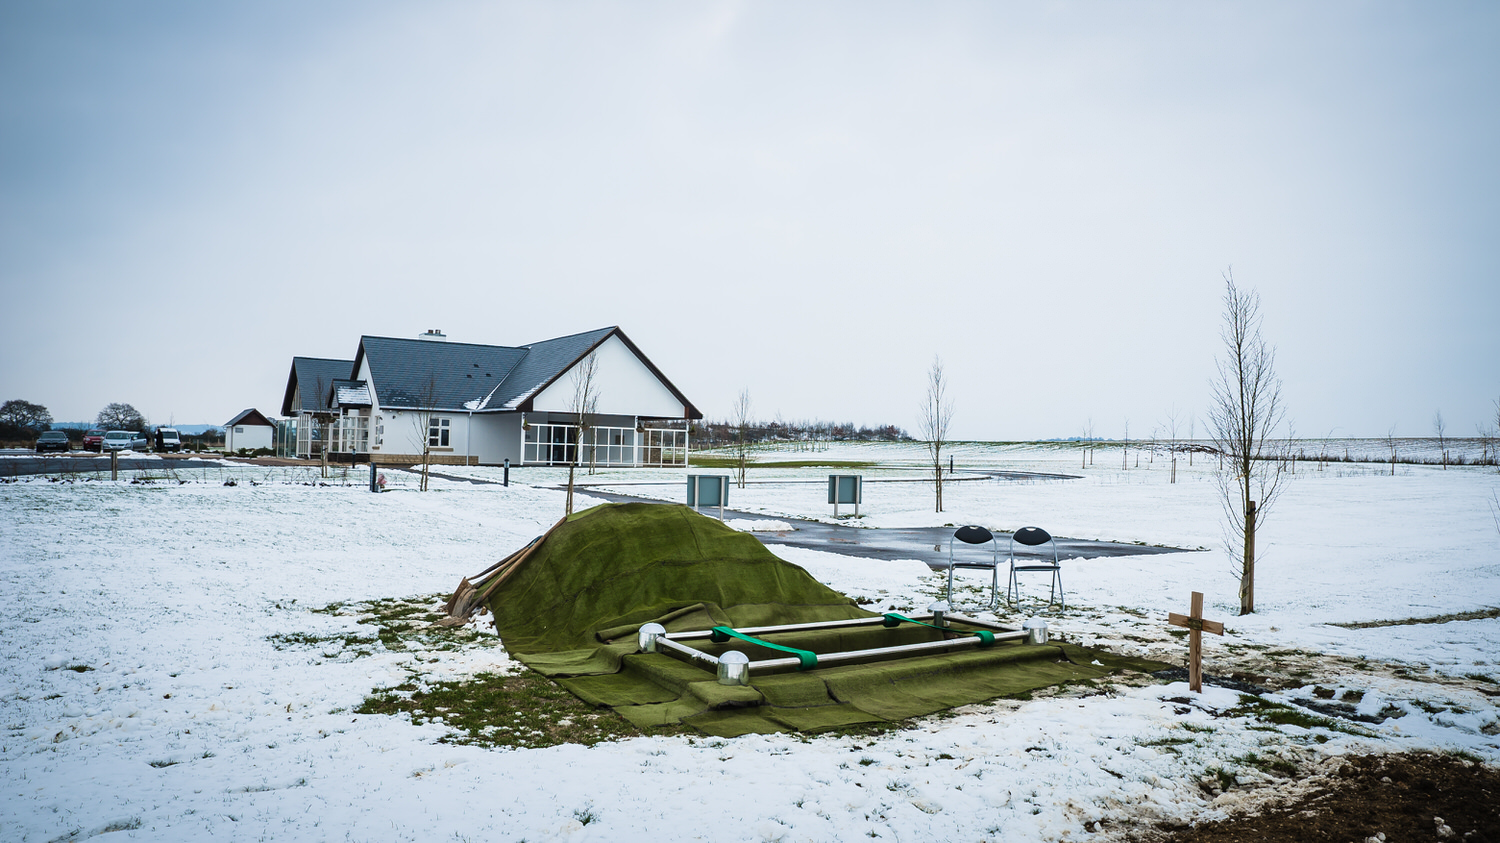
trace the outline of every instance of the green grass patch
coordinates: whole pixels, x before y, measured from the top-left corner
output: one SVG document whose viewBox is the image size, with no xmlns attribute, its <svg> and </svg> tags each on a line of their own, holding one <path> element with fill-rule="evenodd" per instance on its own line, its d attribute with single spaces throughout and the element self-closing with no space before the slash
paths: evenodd
<svg viewBox="0 0 1500 843">
<path fill-rule="evenodd" d="M 1286 776 L 1295 776 L 1298 771 L 1296 765 L 1276 756 L 1261 756 L 1251 752 L 1234 759 L 1236 761 L 1264 772 Z"/>
<path fill-rule="evenodd" d="M 1372 733 L 1329 718 L 1306 712 L 1288 705 L 1267 700 L 1253 695 L 1241 694 L 1239 706 L 1224 712 L 1224 716 L 1236 716 L 1253 717 L 1278 726 L 1289 725 L 1310 729 L 1321 729 L 1368 737 Z"/>
<path fill-rule="evenodd" d="M 797 460 L 747 461 L 747 469 L 780 468 L 784 469 L 799 468 L 817 468 L 822 467 L 842 469 L 873 469 L 881 467 L 879 463 L 866 461 L 842 460 L 825 460 L 809 459 Z M 694 455 L 689 461 L 693 468 L 704 468 L 727 469 L 737 468 L 739 464 L 737 458 L 731 457 L 705 456 Z"/>
<path fill-rule="evenodd" d="M 692 729 L 678 726 L 642 731 L 609 709 L 594 708 L 535 671 L 527 669 L 513 675 L 480 674 L 468 681 L 442 682 L 421 687 L 412 682 L 371 694 L 355 711 L 360 714 L 409 715 L 413 723 L 439 723 L 453 730 L 441 740 L 447 743 L 490 747 L 539 748 L 571 743 L 592 746 L 599 743 L 650 734 L 697 734 Z"/>
</svg>

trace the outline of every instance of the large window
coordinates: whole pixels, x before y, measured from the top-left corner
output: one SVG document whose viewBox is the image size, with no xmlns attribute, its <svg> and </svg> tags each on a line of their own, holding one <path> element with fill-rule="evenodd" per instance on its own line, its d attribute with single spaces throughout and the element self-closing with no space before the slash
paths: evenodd
<svg viewBox="0 0 1500 843">
<path fill-rule="evenodd" d="M 444 417 L 432 417 L 429 422 L 428 437 L 428 447 L 435 447 L 446 448 L 450 447 L 450 437 L 451 419 Z"/>
<path fill-rule="evenodd" d="M 687 430 L 646 428 L 642 432 L 632 428 L 612 427 L 591 427 L 580 444 L 576 426 L 563 424 L 529 423 L 524 434 L 523 463 L 537 465 L 565 465 L 575 462 L 584 466 L 678 466 L 687 464 Z"/>
</svg>

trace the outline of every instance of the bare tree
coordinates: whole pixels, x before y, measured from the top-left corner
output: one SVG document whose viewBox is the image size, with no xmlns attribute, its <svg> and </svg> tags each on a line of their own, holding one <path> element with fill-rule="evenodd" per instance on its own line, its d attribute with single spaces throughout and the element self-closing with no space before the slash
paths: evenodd
<svg viewBox="0 0 1500 843">
<path fill-rule="evenodd" d="M 1259 296 L 1255 292 L 1238 288 L 1230 272 L 1226 272 L 1222 337 L 1224 356 L 1219 360 L 1209 415 L 1210 432 L 1215 446 L 1229 463 L 1216 474 L 1226 521 L 1227 545 L 1240 586 L 1241 615 L 1254 612 L 1255 535 L 1283 488 L 1283 476 L 1271 436 L 1282 420 L 1281 385 L 1275 374 L 1275 352 L 1262 338 Z"/>
<path fill-rule="evenodd" d="M 733 422 L 736 428 L 737 436 L 735 447 L 737 474 L 737 488 L 745 488 L 746 482 L 749 443 L 748 439 L 751 423 L 751 399 L 748 389 L 742 389 L 733 408 L 734 417 Z"/>
<path fill-rule="evenodd" d="M 141 413 L 128 403 L 113 402 L 107 405 L 97 414 L 95 422 L 97 427 L 108 430 L 113 429 L 145 432 L 149 426 L 147 421 Z"/>
<path fill-rule="evenodd" d="M 419 475 L 419 491 L 427 491 L 429 487 L 430 471 L 433 449 L 449 447 L 451 432 L 444 419 L 435 417 L 436 392 L 436 376 L 431 374 L 416 400 L 417 406 L 412 412 L 412 441 L 418 448 L 420 470 Z M 325 440 L 324 449 L 326 454 L 328 444 Z"/>
<path fill-rule="evenodd" d="M 1394 434 L 1397 426 L 1393 424 L 1389 429 L 1386 437 L 1390 456 L 1390 475 L 1394 477 L 1397 458 L 1397 446 Z"/>
<path fill-rule="evenodd" d="M 319 430 L 320 477 L 325 479 L 329 477 L 328 464 L 328 452 L 332 422 L 336 416 L 332 409 L 331 384 L 319 375 L 314 385 L 315 397 L 314 409 L 311 415 Z M 306 407 L 306 400 L 301 403 Z"/>
<path fill-rule="evenodd" d="M 11 399 L 0 405 L 0 428 L 6 428 L 23 435 L 19 437 L 33 436 L 49 429 L 54 420 L 49 410 L 43 405 L 20 399 Z"/>
<path fill-rule="evenodd" d="M 1195 416 L 1190 415 L 1188 422 L 1188 437 L 1189 447 L 1187 452 L 1189 456 L 1189 466 L 1192 467 L 1193 462 L 1195 435 Z"/>
<path fill-rule="evenodd" d="M 1443 470 L 1446 470 L 1446 466 L 1448 455 L 1445 436 L 1446 428 L 1446 424 L 1442 416 L 1440 411 L 1435 411 L 1433 419 L 1433 429 L 1439 445 L 1440 451 L 1440 458 Z"/>
<path fill-rule="evenodd" d="M 925 440 L 934 471 L 936 512 L 943 512 L 943 467 L 941 452 L 946 442 L 953 411 L 953 402 L 947 396 L 947 383 L 940 358 L 935 355 L 928 374 L 926 397 L 920 409 L 919 427 L 921 436 Z"/>
<path fill-rule="evenodd" d="M 572 515 L 574 508 L 574 492 L 575 470 L 580 460 L 586 434 L 592 428 L 592 417 L 597 411 L 599 395 L 596 380 L 598 368 L 597 351 L 585 357 L 573 371 L 573 393 L 569 407 L 576 420 L 577 434 L 572 458 L 569 462 L 565 514 Z"/>
<path fill-rule="evenodd" d="M 1171 460 L 1171 466 L 1170 483 L 1176 484 L 1178 444 L 1177 440 L 1178 426 L 1178 412 L 1175 406 L 1167 414 L 1165 426 L 1169 437 L 1169 452 Z"/>
<path fill-rule="evenodd" d="M 1122 455 L 1122 470 L 1128 470 L 1129 419 L 1125 418 Z"/>
<path fill-rule="evenodd" d="M 1094 429 L 1092 419 L 1087 419 L 1083 428 L 1083 444 L 1081 460 L 1081 468 L 1087 468 L 1090 453 L 1094 436 Z"/>
</svg>

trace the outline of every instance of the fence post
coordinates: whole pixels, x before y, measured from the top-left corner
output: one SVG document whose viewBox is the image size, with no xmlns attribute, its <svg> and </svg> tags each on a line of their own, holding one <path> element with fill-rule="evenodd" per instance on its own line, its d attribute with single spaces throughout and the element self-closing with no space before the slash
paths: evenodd
<svg viewBox="0 0 1500 843">
<path fill-rule="evenodd" d="M 112 481 L 118 481 L 118 464 L 119 452 L 116 450 L 112 450 L 110 454 Z"/>
</svg>

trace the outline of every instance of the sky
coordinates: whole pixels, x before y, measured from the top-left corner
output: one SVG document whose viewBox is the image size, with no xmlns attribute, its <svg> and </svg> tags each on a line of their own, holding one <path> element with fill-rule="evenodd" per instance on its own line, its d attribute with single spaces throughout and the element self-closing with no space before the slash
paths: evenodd
<svg viewBox="0 0 1500 843">
<path fill-rule="evenodd" d="M 437 328 L 456 341 L 512 345 L 618 324 L 703 413 L 725 419 L 743 389 L 757 417 L 900 425 L 915 433 L 929 367 L 940 358 L 951 388 L 955 439 L 1013 439 L 1151 434 L 1175 419 L 1201 436 L 1218 355 L 1225 273 L 1257 294 L 1293 432 L 1303 436 L 1430 435 L 1435 411 L 1455 436 L 1495 422 L 1500 362 L 1500 6 L 1490 3 L 853 3 L 82 2 L 0 4 L 0 396 L 45 404 L 59 421 L 91 419 L 107 402 L 130 402 L 156 423 L 223 423 L 247 406 L 277 414 L 293 355 L 352 358 L 361 335 L 412 336 Z"/>
</svg>

